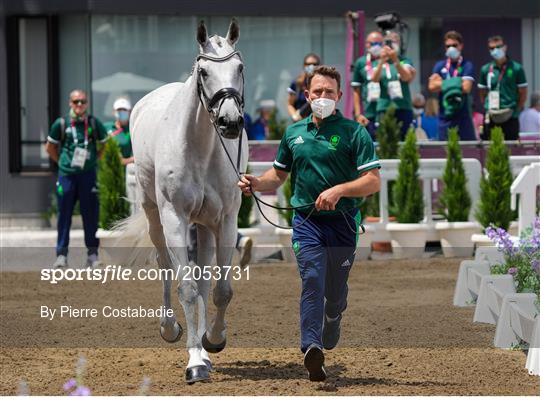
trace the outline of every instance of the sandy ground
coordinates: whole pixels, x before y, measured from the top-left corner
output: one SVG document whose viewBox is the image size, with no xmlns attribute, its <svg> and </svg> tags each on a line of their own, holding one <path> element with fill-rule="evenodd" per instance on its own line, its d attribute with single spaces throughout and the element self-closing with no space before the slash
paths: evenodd
<svg viewBox="0 0 540 397">
<path fill-rule="evenodd" d="M 307 380 L 298 346 L 298 299 L 300 287 L 296 266 L 289 264 L 262 264 L 250 267 L 250 279 L 233 282 L 235 296 L 228 312 L 228 348 L 212 357 L 215 369 L 211 382 L 189 386 L 184 383 L 184 373 L 187 357 L 184 347 L 185 335 L 179 344 L 168 345 L 159 338 L 158 319 L 107 319 L 100 316 L 89 319 L 56 318 L 52 321 L 40 317 L 40 305 L 57 308 L 61 305 L 101 308 L 106 305 L 117 307 L 133 306 L 158 307 L 161 303 L 161 282 L 132 281 L 101 284 L 94 282 L 64 282 L 53 286 L 40 280 L 38 272 L 0 272 L 1 367 L 0 394 L 15 394 L 22 378 L 26 381 L 31 394 L 64 394 L 62 384 L 75 374 L 75 364 L 81 354 L 88 362 L 84 381 L 94 394 L 137 394 L 143 377 L 150 377 L 150 394 L 257 395 L 280 394 L 399 394 L 534 395 L 540 393 L 540 378 L 529 376 L 524 368 L 526 357 L 522 352 L 492 348 L 495 326 L 472 323 L 473 308 L 453 308 L 452 299 L 459 260 L 431 259 L 424 260 L 356 262 L 351 273 L 349 306 L 343 321 L 342 338 L 339 348 L 325 354 L 329 379 L 324 383 L 312 383 Z M 181 310 L 177 310 L 181 323 L 185 324 Z M 181 308 L 175 298 L 175 308 Z"/>
</svg>

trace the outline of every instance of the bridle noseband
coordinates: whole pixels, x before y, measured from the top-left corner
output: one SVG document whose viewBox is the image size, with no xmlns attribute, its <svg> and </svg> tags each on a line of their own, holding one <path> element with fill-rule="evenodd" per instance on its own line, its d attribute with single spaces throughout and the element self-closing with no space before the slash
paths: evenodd
<svg viewBox="0 0 540 397">
<path fill-rule="evenodd" d="M 224 100 L 228 98 L 232 98 L 234 99 L 242 114 L 244 109 L 244 75 L 242 70 L 241 76 L 242 78 L 242 94 L 236 89 L 232 87 L 226 87 L 221 89 L 214 93 L 210 99 L 206 94 L 201 77 L 200 71 L 197 69 L 197 89 L 200 100 L 203 106 L 208 112 L 215 127 L 218 128 L 216 124 L 219 113 Z M 204 59 L 216 62 L 223 62 L 237 55 L 243 63 L 243 60 L 240 51 L 233 51 L 227 55 L 220 57 L 215 57 L 205 54 L 199 54 L 196 59 L 197 64 L 200 59 Z"/>
</svg>

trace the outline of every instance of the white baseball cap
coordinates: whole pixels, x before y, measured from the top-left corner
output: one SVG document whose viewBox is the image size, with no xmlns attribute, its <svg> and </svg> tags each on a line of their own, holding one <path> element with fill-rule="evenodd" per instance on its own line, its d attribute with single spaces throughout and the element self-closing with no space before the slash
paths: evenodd
<svg viewBox="0 0 540 397">
<path fill-rule="evenodd" d="M 276 106 L 276 102 L 272 99 L 264 99 L 259 102 L 259 106 L 258 109 L 263 110 L 273 110 Z"/>
<path fill-rule="evenodd" d="M 116 99 L 113 105 L 113 109 L 116 110 L 123 109 L 130 110 L 132 109 L 131 102 L 126 98 L 120 98 Z"/>
</svg>

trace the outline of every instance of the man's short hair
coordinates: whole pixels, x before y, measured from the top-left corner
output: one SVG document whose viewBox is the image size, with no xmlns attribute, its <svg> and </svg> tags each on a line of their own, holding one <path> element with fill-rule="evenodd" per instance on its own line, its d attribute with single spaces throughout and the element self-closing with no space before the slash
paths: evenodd
<svg viewBox="0 0 540 397">
<path fill-rule="evenodd" d="M 448 39 L 456 40 L 459 44 L 463 44 L 463 39 L 462 35 L 459 32 L 452 30 L 445 33 L 444 37 L 445 42 Z"/>
<path fill-rule="evenodd" d="M 500 35 L 495 35 L 488 38 L 488 43 L 493 42 L 500 41 L 504 43 L 504 40 L 502 36 Z"/>
<path fill-rule="evenodd" d="M 316 67 L 312 73 L 308 75 L 307 80 L 307 87 L 309 91 L 311 83 L 311 82 L 314 76 L 316 75 L 320 75 L 324 76 L 329 77 L 337 81 L 338 90 L 340 89 L 340 85 L 341 79 L 340 73 L 334 67 L 323 65 L 319 65 L 321 66 Z"/>
<path fill-rule="evenodd" d="M 86 92 L 84 90 L 80 89 L 75 89 L 71 91 L 69 96 L 70 98 L 77 93 L 83 94 L 86 97 L 88 97 Z"/>
</svg>

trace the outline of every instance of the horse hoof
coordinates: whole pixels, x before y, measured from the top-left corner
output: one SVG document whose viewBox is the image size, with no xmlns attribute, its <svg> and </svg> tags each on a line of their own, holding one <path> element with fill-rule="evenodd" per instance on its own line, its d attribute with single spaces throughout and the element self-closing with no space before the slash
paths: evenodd
<svg viewBox="0 0 540 397">
<path fill-rule="evenodd" d="M 173 343 L 178 342 L 181 338 L 183 334 L 183 329 L 181 325 L 177 321 L 178 328 L 179 326 L 179 330 L 178 334 L 175 339 L 171 340 L 166 339 L 164 336 L 162 331 L 162 327 L 160 325 L 160 334 L 163 340 L 169 343 Z"/>
<path fill-rule="evenodd" d="M 203 359 L 203 361 L 206 365 L 207 368 L 209 372 L 213 372 L 213 367 L 211 361 L 206 359 Z"/>
<path fill-rule="evenodd" d="M 208 352 L 213 354 L 221 352 L 224 349 L 226 345 L 226 339 L 224 339 L 222 343 L 216 344 L 212 344 L 207 338 L 206 333 L 205 333 L 202 338 L 202 345 L 204 349 Z"/>
<path fill-rule="evenodd" d="M 197 382 L 209 381 L 210 377 L 207 365 L 200 365 L 186 369 L 186 380 L 187 384 L 191 385 Z"/>
</svg>

